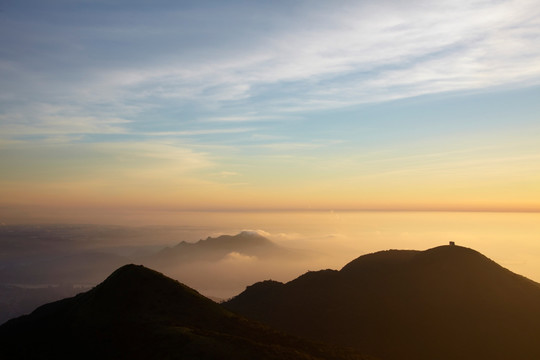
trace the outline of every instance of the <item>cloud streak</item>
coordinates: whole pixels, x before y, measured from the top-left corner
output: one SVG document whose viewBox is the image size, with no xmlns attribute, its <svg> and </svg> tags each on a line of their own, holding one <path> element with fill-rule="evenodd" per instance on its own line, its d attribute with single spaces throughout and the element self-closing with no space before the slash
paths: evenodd
<svg viewBox="0 0 540 360">
<path fill-rule="evenodd" d="M 142 106 L 170 106 L 170 101 L 191 102 L 210 107 L 233 103 L 249 108 L 279 106 L 274 112 L 302 109 L 316 102 L 323 107 L 336 107 L 452 91 L 476 90 L 499 86 L 538 85 L 540 77 L 540 51 L 536 45 L 540 31 L 540 11 L 535 1 L 521 0 L 502 1 L 417 1 L 405 7 L 396 2 L 389 1 L 372 4 L 342 2 L 333 12 L 319 6 L 297 6 L 290 16 L 270 14 L 265 22 L 272 31 L 266 34 L 256 28 L 252 36 L 244 35 L 245 46 L 232 37 L 252 23 L 241 18 L 251 11 L 257 17 L 257 10 L 231 5 L 239 14 L 234 17 L 232 9 L 226 13 L 230 16 L 213 27 L 207 19 L 215 19 L 219 14 L 195 11 L 191 14 L 203 25 L 190 39 L 188 29 L 174 20 L 186 19 L 187 13 L 174 11 L 160 24 L 150 29 L 142 24 L 154 21 L 156 14 L 145 15 L 135 10 L 133 14 L 141 25 L 91 26 L 74 28 L 86 36 L 78 45 L 84 53 L 96 51 L 97 59 L 83 58 L 79 64 L 70 63 L 78 71 L 83 71 L 88 76 L 68 76 L 49 62 L 47 73 L 40 73 L 34 61 L 24 60 L 20 66 L 9 60 L 3 62 L 3 77 L 12 78 L 6 74 L 18 66 L 20 75 L 34 73 L 54 80 L 55 93 L 72 92 L 73 96 L 96 102 L 113 100 L 123 103 L 138 99 Z M 136 56 L 108 63 L 102 59 L 111 50 L 105 42 L 94 48 L 94 41 L 111 36 L 124 47 L 134 42 L 130 49 Z M 79 57 L 69 35 L 61 35 L 56 44 L 60 51 L 58 56 Z M 235 115 L 215 117 L 218 121 L 245 121 L 272 118 L 268 113 L 248 117 Z M 28 78 L 16 90 L 31 92 L 29 86 L 45 93 L 47 85 Z M 138 49 L 136 40 L 136 34 L 142 34 L 142 41 L 156 42 L 154 54 Z M 73 23 L 61 24 L 56 27 L 41 24 L 54 33 L 73 28 Z M 225 26 L 239 22 L 228 36 L 218 36 Z M 33 40 L 43 46 L 51 42 L 50 38 L 42 37 Z M 180 38 L 179 47 L 169 42 Z M 205 33 L 209 36 L 198 38 L 198 33 Z M 223 43 L 212 43 L 218 37 Z"/>
</svg>

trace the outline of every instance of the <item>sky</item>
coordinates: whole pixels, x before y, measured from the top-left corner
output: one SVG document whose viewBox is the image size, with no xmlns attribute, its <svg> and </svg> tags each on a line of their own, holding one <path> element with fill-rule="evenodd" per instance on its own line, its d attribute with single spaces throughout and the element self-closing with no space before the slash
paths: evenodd
<svg viewBox="0 0 540 360">
<path fill-rule="evenodd" d="M 540 7 L 537 0 L 365 1 L 159 1 L 0 0 L 0 213 L 6 216 L 24 211 L 43 212 L 78 209 L 207 210 L 447 210 L 540 211 Z"/>
</svg>

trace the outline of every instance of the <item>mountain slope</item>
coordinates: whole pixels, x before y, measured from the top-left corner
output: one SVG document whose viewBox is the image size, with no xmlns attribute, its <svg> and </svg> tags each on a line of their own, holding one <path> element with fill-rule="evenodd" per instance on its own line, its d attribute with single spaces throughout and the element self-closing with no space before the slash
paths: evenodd
<svg viewBox="0 0 540 360">
<path fill-rule="evenodd" d="M 442 246 L 424 251 L 384 251 L 359 257 L 339 271 L 329 270 L 308 273 L 286 284 L 274 283 L 260 283 L 247 288 L 245 292 L 223 305 L 231 310 L 266 323 L 276 328 L 314 339 L 357 347 L 366 353 L 387 359 L 540 359 L 540 343 L 536 340 L 540 330 L 540 285 L 503 268 L 476 251 L 458 246 Z"/>
<path fill-rule="evenodd" d="M 224 358 L 247 359 L 360 359 L 358 355 L 351 351 L 336 350 L 284 335 L 235 315 L 186 286 L 161 274 L 142 266 L 126 265 L 117 270 L 102 283 L 88 292 L 40 307 L 31 314 L 9 321 L 0 327 L 0 358 L 13 359 L 42 358 L 69 359 L 73 358 L 128 359 L 220 359 Z"/>
</svg>

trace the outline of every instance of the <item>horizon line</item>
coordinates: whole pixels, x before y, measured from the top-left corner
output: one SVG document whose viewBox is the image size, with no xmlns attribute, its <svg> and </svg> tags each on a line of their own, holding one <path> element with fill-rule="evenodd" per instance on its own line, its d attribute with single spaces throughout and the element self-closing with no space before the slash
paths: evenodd
<svg viewBox="0 0 540 360">
<path fill-rule="evenodd" d="M 155 211 L 178 212 L 240 212 L 238 213 L 245 212 L 452 212 L 475 213 L 540 213 L 540 208 L 525 209 L 523 208 L 186 208 L 182 209 L 147 209 L 142 211 Z"/>
<path fill-rule="evenodd" d="M 356 208 L 346 207 L 271 207 L 267 208 L 261 207 L 188 207 L 182 208 L 170 207 L 135 206 L 131 207 L 121 206 L 61 206 L 35 205 L 31 206 L 19 204 L 5 205 L 0 205 L 0 211 L 10 209 L 27 209 L 31 208 L 38 212 L 45 209 L 56 211 L 110 211 L 114 212 L 121 211 L 150 212 L 258 212 L 448 212 L 509 213 L 540 213 L 540 207 L 505 207 L 501 206 L 495 207 L 474 206 L 468 207 L 410 207 L 406 206 L 384 207 L 360 207 Z"/>
</svg>

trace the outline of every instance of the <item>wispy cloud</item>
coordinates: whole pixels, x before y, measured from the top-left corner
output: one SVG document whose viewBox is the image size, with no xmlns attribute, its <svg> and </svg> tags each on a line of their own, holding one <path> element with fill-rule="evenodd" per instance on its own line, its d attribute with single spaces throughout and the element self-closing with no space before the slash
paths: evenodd
<svg viewBox="0 0 540 360">
<path fill-rule="evenodd" d="M 125 134 L 127 131 L 125 125 L 131 122 L 125 119 L 111 118 L 100 118 L 89 116 L 46 116 L 33 118 L 31 122 L 27 122 L 22 120 L 18 123 L 18 117 L 11 115 L 7 116 L 0 116 L 0 129 L 3 136 L 55 135 L 70 134 Z M 2 123 L 5 119 L 6 123 Z"/>
<path fill-rule="evenodd" d="M 150 136 L 183 136 L 204 135 L 227 134 L 233 134 L 251 132 L 256 129 L 250 128 L 228 128 L 222 129 L 224 128 L 217 129 L 211 128 L 209 129 L 192 130 L 178 131 L 172 131 L 154 132 L 134 133 L 134 134 Z"/>
<path fill-rule="evenodd" d="M 238 172 L 230 171 L 221 171 L 221 172 L 214 174 L 219 177 L 224 178 L 234 177 L 240 175 Z"/>
<path fill-rule="evenodd" d="M 273 115 L 236 115 L 234 116 L 225 116 L 211 117 L 203 119 L 200 121 L 209 122 L 222 122 L 227 123 L 246 122 L 250 122 L 263 121 L 281 119 L 283 118 L 283 116 Z"/>
<path fill-rule="evenodd" d="M 43 61 L 55 61 L 64 55 L 73 70 L 85 75 L 70 75 L 52 63 L 45 63 L 46 73 L 41 72 L 34 61 L 21 57 L 19 62 L 4 60 L 0 68 L 5 79 L 11 79 L 16 93 L 31 94 L 57 101 L 59 97 L 76 102 L 129 104 L 137 100 L 139 108 L 182 106 L 188 103 L 211 108 L 231 103 L 246 109 L 263 109 L 266 113 L 250 116 L 234 114 L 208 117 L 210 121 L 235 122 L 270 120 L 281 110 L 293 111 L 312 109 L 313 105 L 329 108 L 451 91 L 484 89 L 496 86 L 516 86 L 540 83 L 540 51 L 537 45 L 540 28 L 540 9 L 535 0 L 516 0 L 494 1 L 478 0 L 474 1 L 417 1 L 404 5 L 393 1 L 373 3 L 343 2 L 331 9 L 318 3 L 295 7 L 289 15 L 272 11 L 264 20 L 269 32 L 254 27 L 251 35 L 243 33 L 242 41 L 233 37 L 253 24 L 243 16 L 251 10 L 256 17 L 260 10 L 233 4 L 224 18 L 212 25 L 211 21 L 219 18 L 220 8 L 200 11 L 183 12 L 171 10 L 146 15 L 134 9 L 133 14 L 139 21 L 153 23 L 160 15 L 164 20 L 152 28 L 123 24 L 103 26 L 92 23 L 80 28 L 70 22 L 53 27 L 47 24 L 50 36 L 35 37 L 34 41 L 43 45 L 50 43 L 54 34 L 59 35 L 54 43 L 59 51 Z M 132 43 L 131 54 L 109 61 L 85 59 L 80 55 L 96 50 L 96 56 L 107 57 L 108 52 L 117 55 L 119 50 L 110 48 L 105 36 L 111 36 L 125 47 Z M 71 29 L 86 36 L 76 47 L 71 36 L 60 32 Z M 141 35 L 155 51 L 139 50 L 136 34 Z M 190 23 L 198 21 L 202 26 L 190 37 Z M 169 42 L 180 36 L 181 47 Z M 96 47 L 92 41 L 102 39 L 102 44 Z M 2 93 L 3 98 L 9 97 L 7 88 Z M 209 36 L 198 38 L 200 32 Z"/>
<path fill-rule="evenodd" d="M 70 106 L 62 106 L 43 103 L 29 103 L 13 112 L 6 112 L 0 115 L 0 136 L 18 136 L 41 135 L 49 136 L 53 135 L 88 134 L 121 134 L 127 132 L 127 125 L 132 121 L 121 118 L 104 116 L 88 115 L 81 108 Z"/>
<path fill-rule="evenodd" d="M 418 2 L 409 9 L 387 2 L 380 5 L 347 6 L 344 10 L 325 17 L 315 9 L 306 12 L 304 21 L 295 27 L 278 31 L 270 38 L 262 38 L 260 47 L 240 49 L 238 55 L 230 55 L 215 62 L 208 61 L 201 65 L 193 63 L 179 65 L 180 70 L 171 65 L 169 69 L 139 77 L 137 84 L 147 84 L 149 90 L 159 95 L 162 88 L 167 90 L 168 96 L 189 99 L 204 97 L 206 101 L 234 101 L 269 97 L 270 101 L 282 99 L 295 106 L 310 105 L 314 102 L 332 107 L 392 99 L 451 91 L 484 89 L 495 86 L 538 83 L 540 78 L 540 52 L 535 44 L 540 33 L 539 11 L 534 1 L 515 0 L 498 2 L 484 1 L 462 2 Z M 248 118 L 231 116 L 220 118 L 224 121 L 257 120 L 261 117 Z M 318 27 L 301 26 L 317 20 Z M 160 88 L 154 87 L 151 83 L 160 83 Z"/>
</svg>

